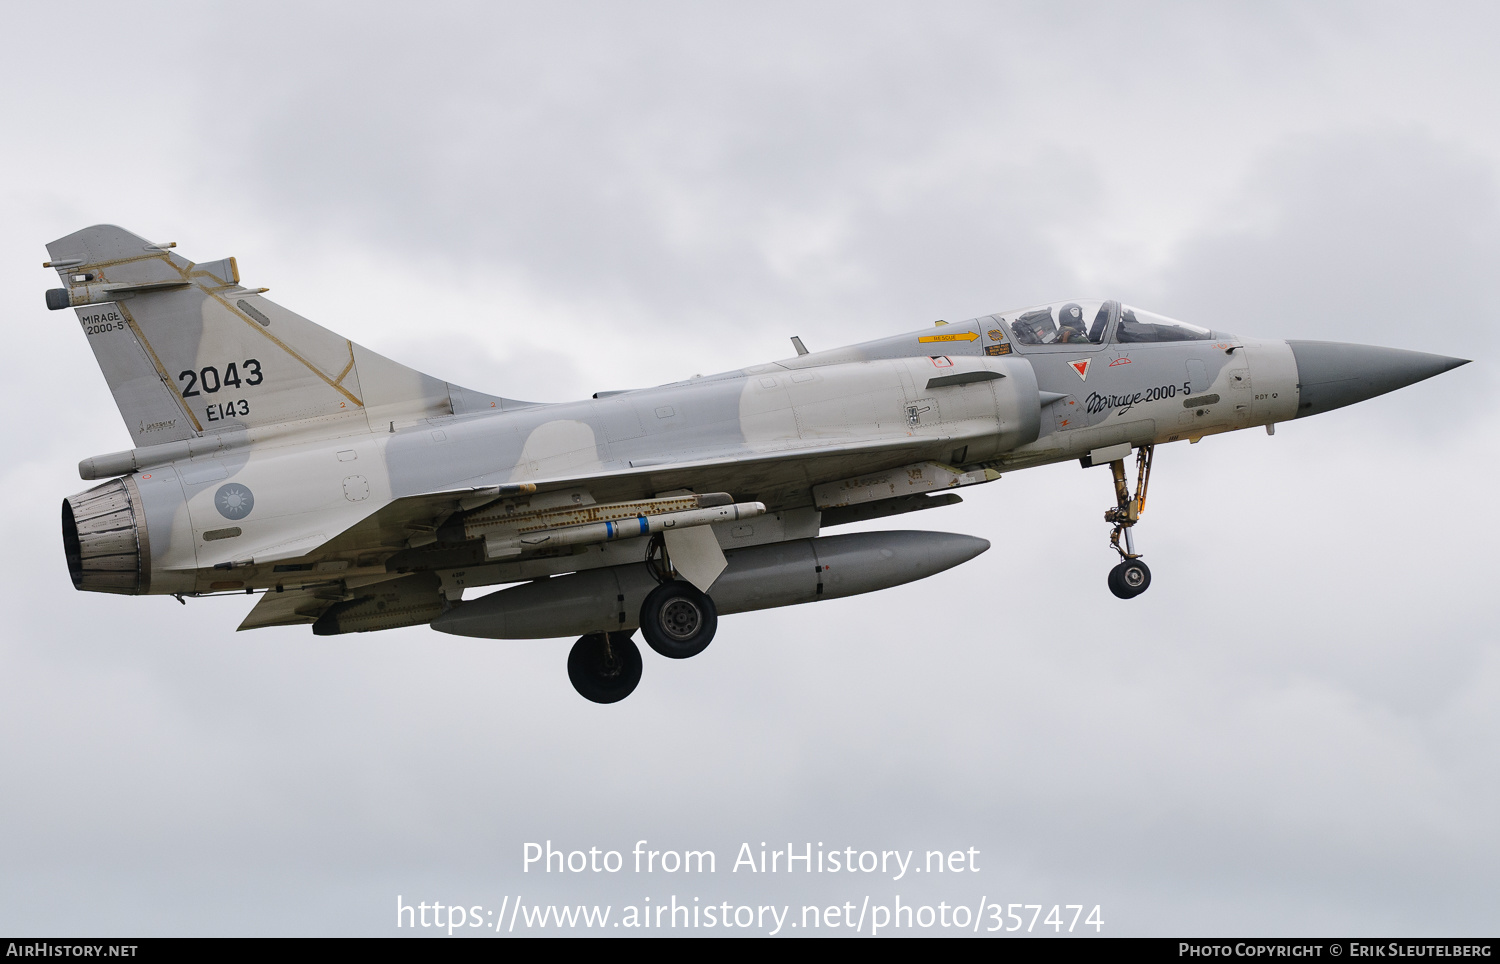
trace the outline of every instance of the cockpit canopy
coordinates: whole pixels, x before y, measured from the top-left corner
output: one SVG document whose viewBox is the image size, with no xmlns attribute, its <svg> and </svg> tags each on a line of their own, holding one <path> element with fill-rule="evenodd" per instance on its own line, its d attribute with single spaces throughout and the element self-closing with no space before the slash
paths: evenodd
<svg viewBox="0 0 1500 964">
<path fill-rule="evenodd" d="M 1210 340 L 1214 333 L 1205 329 L 1113 301 L 1073 301 L 999 313 L 992 317 L 1010 330 L 1014 342 L 1021 346 L 1071 345 L 1076 346 L 1115 343 L 1147 343 Z"/>
</svg>

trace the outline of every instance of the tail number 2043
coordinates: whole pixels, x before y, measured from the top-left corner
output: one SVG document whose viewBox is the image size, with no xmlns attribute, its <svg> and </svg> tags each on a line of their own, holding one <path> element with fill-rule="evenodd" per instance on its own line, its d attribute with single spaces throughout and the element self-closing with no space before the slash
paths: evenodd
<svg viewBox="0 0 1500 964">
<path fill-rule="evenodd" d="M 200 391 L 212 394 L 224 387 L 258 386 L 263 380 L 260 361 L 253 359 L 248 359 L 238 364 L 231 362 L 225 367 L 222 378 L 217 367 L 207 366 L 198 371 L 184 370 L 176 377 L 186 384 L 181 394 L 185 398 L 200 395 Z M 243 377 L 240 371 L 243 366 Z"/>
</svg>

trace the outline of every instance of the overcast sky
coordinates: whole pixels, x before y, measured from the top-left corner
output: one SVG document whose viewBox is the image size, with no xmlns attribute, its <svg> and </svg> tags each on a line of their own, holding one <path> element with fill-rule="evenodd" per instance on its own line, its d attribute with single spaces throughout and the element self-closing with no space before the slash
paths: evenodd
<svg viewBox="0 0 1500 964">
<path fill-rule="evenodd" d="M 394 897 L 498 907 L 502 898 L 624 904 L 667 899 L 792 904 L 877 900 L 1099 904 L 1110 935 L 1492 935 L 1500 889 L 1500 647 L 1497 642 L 1495 479 L 1500 476 L 1495 265 L 1500 263 L 1500 12 L 1486 4 L 435 4 L 350 7 L 303 4 L 10 6 L 0 17 L 0 303 L 10 336 L 0 364 L 7 463 L 0 470 L 8 624 L 0 650 L 0 932 L 39 934 L 394 934 Z M 704 654 L 672 665 L 647 650 L 641 687 L 618 706 L 586 704 L 566 681 L 567 640 L 496 643 L 412 629 L 323 639 L 300 627 L 234 633 L 250 602 L 77 594 L 67 579 L 56 518 L 80 460 L 130 443 L 72 315 L 44 310 L 46 242 L 100 221 L 178 245 L 192 261 L 237 256 L 244 282 L 340 333 L 438 376 L 492 393 L 553 402 L 783 358 L 796 334 L 815 350 L 1040 301 L 1112 296 L 1201 325 L 1255 336 L 1321 338 L 1458 354 L 1476 363 L 1396 394 L 1308 420 L 1162 448 L 1138 541 L 1155 573 L 1149 593 L 1124 603 L 1106 590 L 1108 475 L 1067 464 L 1012 474 L 947 508 L 884 526 L 976 533 L 994 548 L 956 571 L 873 596 L 726 618 Z M 978 849 L 980 873 L 936 879 L 728 873 L 741 841 L 871 849 Z M 627 851 L 641 838 L 663 849 L 715 849 L 713 877 L 521 873 L 524 841 Z"/>
</svg>

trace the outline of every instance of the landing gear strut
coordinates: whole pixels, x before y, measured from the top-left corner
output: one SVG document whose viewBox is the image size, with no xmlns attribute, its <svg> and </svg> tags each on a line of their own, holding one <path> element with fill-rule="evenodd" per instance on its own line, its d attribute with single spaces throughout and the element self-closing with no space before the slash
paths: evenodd
<svg viewBox="0 0 1500 964">
<path fill-rule="evenodd" d="M 1132 598 L 1142 593 L 1149 587 L 1151 579 L 1150 570 L 1135 550 L 1132 529 L 1144 511 L 1154 450 L 1154 445 L 1148 444 L 1137 449 L 1137 471 L 1136 494 L 1131 498 L 1123 458 L 1110 462 L 1116 497 L 1116 506 L 1106 511 L 1104 520 L 1114 525 L 1110 540 L 1111 547 L 1121 556 L 1121 561 L 1109 572 L 1108 585 L 1113 594 L 1122 599 Z M 1124 548 L 1120 543 L 1124 535 Z"/>
</svg>

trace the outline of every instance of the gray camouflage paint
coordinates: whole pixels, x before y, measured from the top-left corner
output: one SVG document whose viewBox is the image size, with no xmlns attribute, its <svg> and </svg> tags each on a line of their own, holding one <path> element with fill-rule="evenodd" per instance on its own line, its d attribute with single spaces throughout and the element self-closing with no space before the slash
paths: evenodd
<svg viewBox="0 0 1500 964">
<path fill-rule="evenodd" d="M 138 497 L 143 593 L 194 593 L 269 589 L 241 628 L 315 621 L 334 610 L 385 600 L 355 628 L 377 629 L 431 621 L 470 588 L 640 561 L 644 539 L 577 548 L 497 564 L 441 535 L 455 514 L 493 501 L 484 490 L 507 483 L 534 483 L 538 498 L 565 490 L 602 503 L 677 491 L 728 492 L 737 500 L 763 502 L 770 511 L 738 537 L 715 525 L 720 544 L 732 548 L 816 537 L 819 525 L 812 487 L 929 461 L 997 472 L 1070 460 L 1111 445 L 1166 443 L 1281 421 L 1371 397 L 1463 362 L 1413 352 L 1246 339 L 1216 332 L 1208 340 L 1154 343 L 1022 345 L 1005 336 L 1004 313 L 661 386 L 562 404 L 531 404 L 479 393 L 415 372 L 326 330 L 242 286 L 234 259 L 200 265 L 116 227 L 101 224 L 47 245 L 65 288 L 48 299 L 73 306 L 137 447 L 80 464 L 86 479 L 123 474 Z M 233 520 L 216 508 L 215 495 L 229 481 L 251 490 L 255 508 Z M 1319 393 L 1298 407 L 1313 368 Z"/>
</svg>

